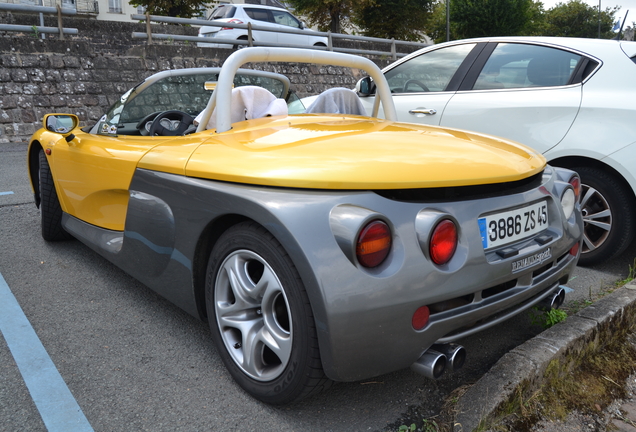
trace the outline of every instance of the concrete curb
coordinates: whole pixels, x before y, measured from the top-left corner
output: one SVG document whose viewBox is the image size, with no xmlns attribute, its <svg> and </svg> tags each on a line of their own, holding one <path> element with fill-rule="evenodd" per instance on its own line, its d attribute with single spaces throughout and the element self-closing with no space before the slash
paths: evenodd
<svg viewBox="0 0 636 432">
<path fill-rule="evenodd" d="M 498 408 L 511 401 L 520 390 L 530 394 L 540 387 L 547 367 L 554 360 L 562 361 L 566 356 L 576 356 L 592 343 L 598 347 L 603 347 L 603 335 L 630 324 L 636 323 L 636 282 L 632 282 L 619 289 L 569 318 L 565 321 L 550 328 L 506 354 L 474 385 L 458 400 L 454 428 L 454 432 L 465 432 L 474 431 L 483 420 L 491 418 L 496 412 Z"/>
</svg>

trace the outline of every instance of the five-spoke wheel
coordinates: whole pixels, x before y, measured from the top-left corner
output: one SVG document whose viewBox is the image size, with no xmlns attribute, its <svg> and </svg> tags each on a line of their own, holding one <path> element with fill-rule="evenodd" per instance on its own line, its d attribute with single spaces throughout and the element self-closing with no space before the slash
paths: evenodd
<svg viewBox="0 0 636 432">
<path fill-rule="evenodd" d="M 214 304 L 216 319 L 224 344 L 234 361 L 245 374 L 258 381 L 268 381 L 279 376 L 288 364 L 291 354 L 293 335 L 292 320 L 287 299 L 281 283 L 271 266 L 260 256 L 249 250 L 242 249 L 232 252 L 225 258 L 217 275 L 214 290 L 215 300 Z"/>
<path fill-rule="evenodd" d="M 573 169 L 580 174 L 582 181 L 581 205 L 584 224 L 584 233 L 581 257 L 579 263 L 583 265 L 590 265 L 599 263 L 609 259 L 621 253 L 630 244 L 634 234 L 634 204 L 624 186 L 618 181 L 616 177 L 603 170 L 593 167 L 577 167 Z"/>
<path fill-rule="evenodd" d="M 215 244 L 208 263 L 206 285 L 206 300 L 208 316 L 212 335 L 224 363 L 236 381 L 253 396 L 268 403 L 283 404 L 309 395 L 325 386 L 328 382 L 322 370 L 313 313 L 303 284 L 292 260 L 277 240 L 264 228 L 252 222 L 243 222 L 227 230 Z"/>
</svg>

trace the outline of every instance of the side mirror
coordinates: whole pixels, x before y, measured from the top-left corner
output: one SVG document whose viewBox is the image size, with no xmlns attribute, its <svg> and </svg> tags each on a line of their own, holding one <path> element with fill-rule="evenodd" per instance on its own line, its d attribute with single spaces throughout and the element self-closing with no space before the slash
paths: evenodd
<svg viewBox="0 0 636 432">
<path fill-rule="evenodd" d="M 43 123 L 46 129 L 51 132 L 58 133 L 64 135 L 68 134 L 79 125 L 79 119 L 76 115 L 68 114 L 46 114 L 43 119 Z"/>
<path fill-rule="evenodd" d="M 375 86 L 372 81 L 371 77 L 366 77 L 359 80 L 356 84 L 355 89 L 359 96 L 366 97 L 375 94 Z"/>
<path fill-rule="evenodd" d="M 300 21 L 300 29 L 303 30 L 306 28 L 306 25 L 304 21 Z"/>
</svg>

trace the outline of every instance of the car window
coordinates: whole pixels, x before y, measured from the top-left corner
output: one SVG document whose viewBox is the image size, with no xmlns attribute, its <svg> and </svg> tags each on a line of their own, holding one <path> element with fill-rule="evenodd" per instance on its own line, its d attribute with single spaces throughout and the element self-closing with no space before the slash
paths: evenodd
<svg viewBox="0 0 636 432">
<path fill-rule="evenodd" d="M 273 19 L 271 15 L 271 11 L 265 9 L 253 8 L 244 8 L 246 14 L 252 19 L 259 21 L 269 22 L 273 22 Z"/>
<path fill-rule="evenodd" d="M 457 70 L 476 44 L 468 44 L 456 45 L 427 52 L 398 65 L 385 74 L 391 89 L 393 93 L 403 93 L 429 91 L 434 92 L 444 91 Z"/>
<path fill-rule="evenodd" d="M 572 75 L 582 56 L 571 52 L 544 46 L 514 43 L 503 43 L 497 45 L 484 66 L 473 87 L 473 90 L 508 88 L 559 86 L 568 84 Z"/>
<path fill-rule="evenodd" d="M 145 117 L 153 113 L 170 110 L 177 110 L 185 112 L 194 117 L 206 107 L 211 95 L 211 91 L 205 89 L 205 82 L 216 82 L 219 75 L 211 72 L 186 75 L 168 76 L 148 86 L 137 92 L 133 89 L 122 96 L 118 102 L 114 104 L 101 120 L 96 133 L 111 135 L 115 133 L 123 134 L 134 133 L 136 124 Z M 283 94 L 285 87 L 281 81 L 267 77 L 250 75 L 236 74 L 234 78 L 234 87 L 253 85 L 263 87 L 279 98 L 285 98 Z"/>
<path fill-rule="evenodd" d="M 231 6 L 222 5 L 213 10 L 213 11 L 210 17 L 209 18 L 210 20 L 217 19 L 227 18 L 231 18 L 234 16 L 236 8 L 233 6 Z"/>
<path fill-rule="evenodd" d="M 294 16 L 287 12 L 273 10 L 272 13 L 275 24 L 283 25 L 295 28 L 301 28 L 300 21 L 295 18 Z"/>
</svg>

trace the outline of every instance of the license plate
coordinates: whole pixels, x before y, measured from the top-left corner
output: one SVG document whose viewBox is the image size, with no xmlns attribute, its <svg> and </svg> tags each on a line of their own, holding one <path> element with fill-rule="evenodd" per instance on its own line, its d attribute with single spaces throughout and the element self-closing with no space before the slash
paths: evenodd
<svg viewBox="0 0 636 432">
<path fill-rule="evenodd" d="M 548 227 L 548 222 L 547 201 L 541 201 L 527 206 L 486 216 L 478 219 L 483 248 L 488 249 L 500 246 L 526 238 L 543 230 Z"/>
</svg>

